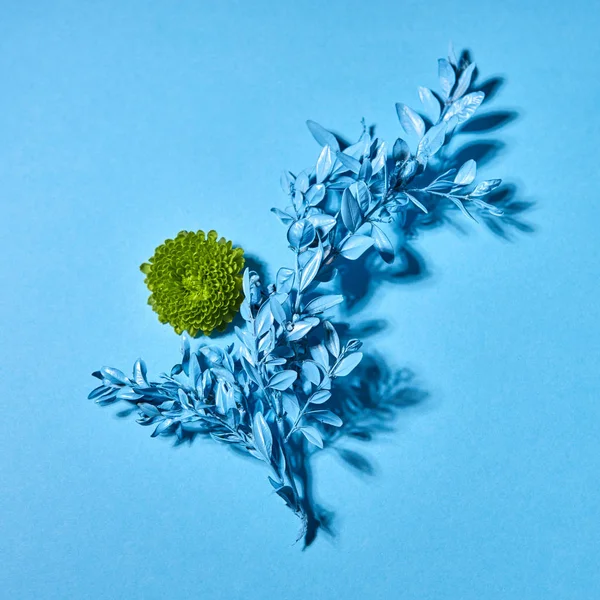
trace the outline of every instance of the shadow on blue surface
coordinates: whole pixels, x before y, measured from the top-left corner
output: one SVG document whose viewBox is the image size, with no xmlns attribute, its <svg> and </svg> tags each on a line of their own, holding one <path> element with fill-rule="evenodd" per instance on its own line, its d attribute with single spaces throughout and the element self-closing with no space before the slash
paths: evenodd
<svg viewBox="0 0 600 600">
<path fill-rule="evenodd" d="M 361 475 L 371 476 L 375 474 L 375 467 L 366 455 L 360 451 L 342 446 L 344 440 L 370 441 L 382 434 L 393 432 L 400 412 L 423 403 L 428 399 L 428 393 L 415 384 L 415 375 L 406 369 L 394 369 L 383 356 L 372 354 L 365 357 L 359 366 L 334 393 L 330 408 L 342 418 L 344 424 L 340 429 L 330 428 L 327 446 L 339 456 L 345 464 Z M 465 217 L 450 203 L 431 202 L 427 205 L 428 213 L 409 213 L 411 218 L 397 225 L 399 243 L 396 260 L 392 265 L 384 264 L 375 253 L 370 253 L 340 269 L 340 287 L 346 299 L 346 308 L 349 315 L 359 314 L 383 282 L 411 284 L 428 277 L 427 264 L 411 244 L 422 232 L 433 228 L 450 226 L 465 235 L 469 232 L 463 225 Z M 483 223 L 496 235 L 506 240 L 513 240 L 515 232 L 532 233 L 535 228 L 524 220 L 522 215 L 532 208 L 533 202 L 519 199 L 518 186 L 508 183 L 491 194 L 489 202 L 505 214 L 500 218 L 482 215 Z M 305 509 L 309 519 L 304 537 L 305 548 L 314 541 L 320 529 L 331 535 L 335 534 L 333 526 L 334 514 L 316 502 L 308 445 L 304 441 L 295 454 L 296 462 L 294 467 L 302 486 Z M 480 165 L 490 162 L 502 152 L 504 144 L 501 140 L 491 137 L 484 140 L 474 140 L 461 145 L 439 162 L 438 168 L 430 172 L 431 181 L 450 168 L 458 168 L 468 160 L 473 159 Z M 455 135 L 496 132 L 518 118 L 518 114 L 510 109 L 485 112 L 462 127 Z M 347 337 L 365 338 L 386 328 L 385 321 L 368 321 L 351 327 L 344 323 L 336 323 L 336 327 Z M 476 89 L 486 92 L 486 103 L 494 97 L 505 81 L 498 77 L 486 81 Z"/>
</svg>

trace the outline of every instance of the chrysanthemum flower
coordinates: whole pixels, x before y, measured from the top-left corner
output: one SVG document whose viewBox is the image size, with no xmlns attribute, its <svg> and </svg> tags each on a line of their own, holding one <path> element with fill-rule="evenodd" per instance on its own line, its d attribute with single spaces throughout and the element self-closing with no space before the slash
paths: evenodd
<svg viewBox="0 0 600 600">
<path fill-rule="evenodd" d="M 209 336 L 213 330 L 223 331 L 237 313 L 242 300 L 242 270 L 244 265 L 243 250 L 232 246 L 232 242 L 218 237 L 217 231 L 212 230 L 205 236 L 204 231 L 192 232 L 182 231 L 173 239 L 168 239 L 155 250 L 154 256 L 139 267 L 146 276 L 145 282 L 151 293 L 148 302 L 162 323 L 169 323 L 179 335 L 186 330 L 192 337 L 201 332 Z"/>
</svg>

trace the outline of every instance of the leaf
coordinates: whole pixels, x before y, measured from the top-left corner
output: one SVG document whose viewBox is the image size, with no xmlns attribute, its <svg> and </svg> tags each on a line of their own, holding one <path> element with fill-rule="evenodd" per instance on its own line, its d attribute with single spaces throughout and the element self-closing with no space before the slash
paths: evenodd
<svg viewBox="0 0 600 600">
<path fill-rule="evenodd" d="M 385 167 L 387 158 L 387 146 L 386 142 L 382 142 L 379 147 L 376 155 L 372 162 L 372 176 L 376 175 L 379 171 Z"/>
<path fill-rule="evenodd" d="M 297 510 L 297 500 L 295 496 L 294 492 L 291 486 L 285 485 L 275 490 L 276 494 L 282 498 L 285 502 L 288 507 L 295 511 Z"/>
<path fill-rule="evenodd" d="M 259 311 L 254 324 L 255 330 L 255 336 L 260 337 L 266 333 L 270 328 L 273 323 L 273 315 L 270 309 L 270 302 L 264 302 Z"/>
<path fill-rule="evenodd" d="M 283 211 L 277 208 L 271 208 L 270 210 L 276 215 L 283 224 L 288 225 L 294 221 L 294 217 Z"/>
<path fill-rule="evenodd" d="M 427 214 L 428 212 L 427 208 L 419 201 L 412 195 L 406 192 L 403 192 L 406 197 L 421 210 L 425 213 Z"/>
<path fill-rule="evenodd" d="M 315 362 L 309 360 L 305 360 L 302 365 L 302 376 L 311 383 L 315 385 L 319 385 L 321 378 L 320 371 Z"/>
<path fill-rule="evenodd" d="M 326 348 L 323 344 L 319 344 L 310 348 L 310 353 L 312 357 L 317 363 L 321 365 L 327 370 L 329 366 L 329 355 Z"/>
<path fill-rule="evenodd" d="M 283 370 L 274 374 L 270 379 L 268 385 L 269 388 L 281 391 L 288 389 L 296 380 L 298 376 L 297 372 L 292 370 Z"/>
<path fill-rule="evenodd" d="M 287 320 L 285 312 L 280 302 L 272 295 L 269 301 L 271 312 L 275 320 L 282 326 Z"/>
<path fill-rule="evenodd" d="M 356 352 L 346 356 L 339 361 L 337 365 L 333 368 L 332 376 L 336 377 L 340 377 L 348 375 L 360 362 L 362 360 L 363 354 L 360 352 Z"/>
<path fill-rule="evenodd" d="M 454 179 L 454 184 L 464 185 L 468 185 L 474 181 L 476 174 L 477 166 L 475 161 L 471 159 L 465 162 L 461 167 L 456 175 Z"/>
<path fill-rule="evenodd" d="M 350 186 L 351 193 L 354 195 L 358 203 L 363 214 L 367 213 L 369 208 L 372 197 L 368 187 L 365 182 L 361 180 Z"/>
<path fill-rule="evenodd" d="M 300 249 L 306 247 L 312 243 L 315 237 L 316 233 L 314 226 L 306 219 L 300 219 L 292 224 L 288 230 L 287 237 L 289 244 L 296 249 Z"/>
<path fill-rule="evenodd" d="M 445 59 L 438 59 L 438 72 L 440 83 L 443 93 L 444 99 L 448 98 L 456 80 L 456 76 L 453 66 Z"/>
<path fill-rule="evenodd" d="M 337 359 L 339 355 L 341 350 L 339 337 L 335 328 L 333 324 L 328 321 L 324 321 L 324 326 L 326 334 L 325 339 L 325 345 L 329 352 Z"/>
<path fill-rule="evenodd" d="M 140 387 L 150 387 L 147 379 L 147 369 L 146 365 L 142 359 L 137 359 L 134 365 L 133 372 L 133 376 L 136 384 Z"/>
<path fill-rule="evenodd" d="M 325 214 L 316 214 L 310 215 L 306 218 L 313 224 L 313 226 L 320 230 L 323 238 L 334 228 L 337 223 L 337 219 L 335 217 Z"/>
<path fill-rule="evenodd" d="M 417 158 L 422 159 L 426 162 L 430 158 L 435 155 L 444 144 L 447 126 L 446 122 L 443 122 L 430 128 L 419 143 L 417 151 Z"/>
<path fill-rule="evenodd" d="M 309 188 L 305 196 L 306 202 L 311 206 L 315 206 L 319 204 L 325 197 L 326 193 L 326 189 L 325 185 L 321 184 L 315 184 Z"/>
<path fill-rule="evenodd" d="M 287 268 L 283 267 L 278 270 L 276 277 L 276 288 L 278 293 L 289 293 L 292 288 L 295 276 L 294 270 Z"/>
<path fill-rule="evenodd" d="M 351 260 L 356 260 L 367 250 L 373 245 L 374 241 L 370 236 L 354 234 L 341 245 L 340 254 L 345 258 Z"/>
<path fill-rule="evenodd" d="M 333 157 L 330 146 L 326 144 L 323 148 L 318 159 L 316 166 L 316 176 L 317 184 L 321 184 L 328 177 L 331 172 L 333 164 Z"/>
<path fill-rule="evenodd" d="M 396 162 L 403 162 L 410 157 L 410 150 L 408 145 L 402 138 L 398 138 L 394 144 L 392 153 L 393 157 Z"/>
<path fill-rule="evenodd" d="M 416 135 L 419 139 L 425 134 L 425 124 L 423 120 L 416 112 L 406 105 L 402 103 L 397 103 L 396 108 L 397 114 L 401 125 L 407 134 L 412 135 Z"/>
<path fill-rule="evenodd" d="M 300 430 L 309 442 L 317 446 L 322 449 L 323 447 L 323 440 L 321 435 L 319 431 L 314 427 L 308 426 L 306 427 L 301 427 Z"/>
<path fill-rule="evenodd" d="M 284 192 L 289 195 L 291 194 L 292 186 L 294 184 L 295 178 L 289 171 L 285 170 L 281 172 L 280 181 L 281 187 Z"/>
<path fill-rule="evenodd" d="M 327 295 L 318 297 L 309 302 L 304 309 L 305 313 L 313 315 L 322 313 L 339 304 L 344 301 L 344 296 L 340 295 Z"/>
<path fill-rule="evenodd" d="M 394 259 L 394 249 L 387 235 L 377 226 L 373 224 L 371 235 L 374 241 L 374 244 L 382 259 L 389 264 L 393 263 Z"/>
<path fill-rule="evenodd" d="M 146 416 L 151 417 L 159 416 L 160 412 L 157 407 L 149 403 L 138 403 L 137 406 Z"/>
<path fill-rule="evenodd" d="M 312 323 L 308 323 L 303 321 L 298 321 L 294 323 L 292 331 L 287 334 L 288 341 L 296 341 L 300 339 L 306 335 L 314 326 Z"/>
<path fill-rule="evenodd" d="M 483 92 L 480 91 L 467 94 L 452 104 L 445 114 L 443 120 L 447 122 L 452 118 L 456 120 L 458 124 L 465 122 L 472 116 L 483 101 L 485 96 Z"/>
<path fill-rule="evenodd" d="M 315 139 L 322 147 L 327 145 L 333 150 L 337 152 L 339 149 L 339 144 L 335 136 L 320 125 L 312 120 L 308 120 L 306 123 L 308 128 Z"/>
<path fill-rule="evenodd" d="M 201 378 L 202 374 L 197 354 L 193 353 L 190 357 L 189 379 L 192 386 L 196 388 Z"/>
<path fill-rule="evenodd" d="M 359 160 L 347 154 L 342 152 L 338 152 L 337 157 L 344 167 L 349 170 L 356 174 L 360 173 L 361 165 Z"/>
<path fill-rule="evenodd" d="M 327 410 L 320 410 L 316 411 L 312 411 L 309 413 L 312 417 L 320 422 L 336 427 L 342 427 L 343 423 L 342 419 L 337 415 L 331 411 Z"/>
<path fill-rule="evenodd" d="M 111 383 L 122 384 L 128 384 L 129 380 L 121 370 L 110 367 L 102 367 L 100 371 L 103 377 L 110 381 Z"/>
<path fill-rule="evenodd" d="M 271 462 L 272 452 L 273 440 L 271 431 L 261 412 L 258 412 L 254 415 L 253 424 L 254 444 L 259 453 L 264 457 L 267 462 Z"/>
<path fill-rule="evenodd" d="M 309 403 L 317 405 L 325 403 L 329 400 L 331 396 L 331 392 L 324 390 L 319 390 L 310 396 L 308 400 Z"/>
<path fill-rule="evenodd" d="M 307 288 L 317 275 L 323 259 L 323 249 L 320 244 L 313 252 L 311 256 L 303 268 L 300 274 L 299 291 L 302 292 Z"/>
<path fill-rule="evenodd" d="M 431 119 L 432 123 L 436 124 L 440 116 L 441 110 L 440 104 L 439 102 L 430 89 L 423 87 L 419 87 L 419 96 L 424 108 L 426 113 Z"/>
<path fill-rule="evenodd" d="M 349 188 L 344 191 L 342 198 L 341 211 L 342 221 L 348 230 L 353 233 L 362 225 L 362 213 L 358 201 Z"/>
<path fill-rule="evenodd" d="M 242 282 L 243 288 L 243 292 L 246 299 L 250 300 L 251 296 L 250 272 L 250 271 L 249 267 L 244 270 Z"/>
<path fill-rule="evenodd" d="M 493 179 L 484 181 L 478 184 L 475 188 L 468 196 L 473 197 L 483 196 L 487 194 L 496 188 L 501 184 L 502 180 L 500 179 Z"/>
<path fill-rule="evenodd" d="M 459 99 L 468 89 L 471 83 L 472 76 L 476 65 L 475 63 L 470 63 L 467 67 L 460 75 L 456 88 L 451 99 L 455 100 Z"/>
<path fill-rule="evenodd" d="M 295 183 L 295 192 L 301 192 L 302 194 L 306 193 L 309 187 L 309 178 L 308 174 L 303 170 L 297 177 Z"/>
</svg>

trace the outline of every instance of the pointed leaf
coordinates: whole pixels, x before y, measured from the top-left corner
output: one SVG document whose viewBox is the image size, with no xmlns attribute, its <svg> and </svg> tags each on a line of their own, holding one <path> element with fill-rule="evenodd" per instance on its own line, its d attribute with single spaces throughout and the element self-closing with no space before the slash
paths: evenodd
<svg viewBox="0 0 600 600">
<path fill-rule="evenodd" d="M 416 136 L 420 139 L 425 133 L 425 124 L 423 120 L 413 109 L 402 103 L 396 103 L 396 109 L 401 125 L 407 134 Z"/>
<path fill-rule="evenodd" d="M 339 144 L 335 136 L 320 125 L 312 120 L 308 120 L 306 123 L 311 133 L 317 142 L 322 146 L 328 145 L 332 149 L 337 152 L 339 149 Z"/>
</svg>

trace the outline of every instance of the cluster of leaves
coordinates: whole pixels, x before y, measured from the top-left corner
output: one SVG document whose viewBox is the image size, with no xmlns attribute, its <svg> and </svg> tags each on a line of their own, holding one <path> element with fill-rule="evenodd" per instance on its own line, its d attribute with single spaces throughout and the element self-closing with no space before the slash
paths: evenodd
<svg viewBox="0 0 600 600">
<path fill-rule="evenodd" d="M 140 424 L 154 427 L 153 436 L 175 434 L 181 439 L 200 432 L 265 462 L 270 471 L 269 480 L 275 491 L 303 521 L 306 517 L 290 452 L 323 447 L 323 439 L 332 439 L 346 415 L 329 403 L 335 379 L 349 375 L 362 359 L 360 340 L 341 341 L 335 325 L 323 314 L 344 301 L 343 295 L 319 292 L 330 282 L 334 283 L 338 266 L 344 261 L 355 261 L 373 246 L 385 262 L 394 261 L 394 248 L 383 227 L 394 219 L 405 219 L 410 211 L 428 211 L 422 199 L 448 201 L 470 216 L 469 208 L 499 213 L 482 199 L 501 182 L 495 179 L 475 184 L 476 166 L 472 160 L 427 182 L 427 166 L 436 163 L 456 128 L 470 119 L 483 100 L 483 92 L 470 91 L 475 65 L 457 61 L 452 54 L 439 62 L 440 94 L 421 87 L 419 91 L 428 120 L 404 104 L 396 105 L 400 122 L 415 150 L 401 137 L 393 145 L 390 157 L 386 142 L 373 138 L 365 127 L 357 143 L 342 148 L 336 136 L 311 120 L 307 128 L 322 147 L 315 165 L 295 175 L 285 171 L 280 181 L 289 201 L 284 210 L 271 209 L 287 228 L 287 240 L 295 258 L 294 268 L 280 267 L 275 282 L 264 288 L 256 272 L 245 269 L 242 284 L 244 298 L 239 310 L 246 324 L 235 328 L 237 342 L 223 348 L 203 344 L 194 352 L 187 337 L 183 338 L 183 360 L 158 382 L 149 382 L 143 361 L 136 361 L 131 379 L 116 369 L 104 368 L 94 374 L 102 383 L 89 396 L 104 406 L 122 399 L 138 406 Z"/>
</svg>

